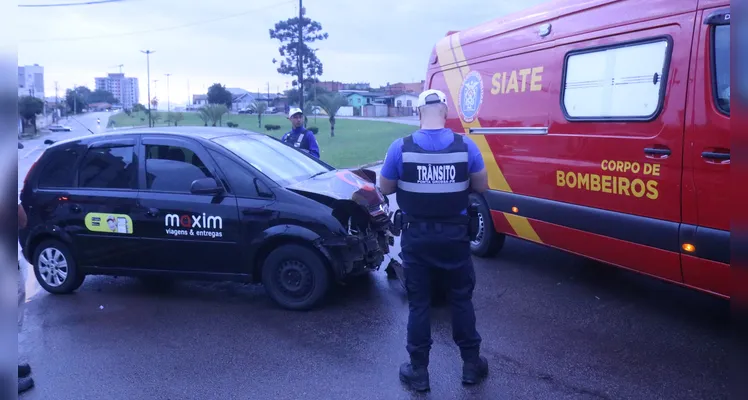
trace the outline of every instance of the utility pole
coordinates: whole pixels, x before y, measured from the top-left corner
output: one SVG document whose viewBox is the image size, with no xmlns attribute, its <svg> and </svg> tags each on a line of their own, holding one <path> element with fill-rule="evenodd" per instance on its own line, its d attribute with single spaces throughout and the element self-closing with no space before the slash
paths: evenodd
<svg viewBox="0 0 748 400">
<path fill-rule="evenodd" d="M 59 82 L 55 81 L 55 108 L 53 116 L 53 122 L 57 122 L 57 118 L 58 116 L 57 114 L 59 109 L 58 102 L 58 83 Z"/>
<path fill-rule="evenodd" d="M 304 0 L 299 0 L 299 7 L 298 42 L 298 58 L 297 56 L 298 66 L 299 87 L 300 103 L 300 109 L 304 110 L 304 100 L 303 67 L 303 62 L 302 60 L 303 56 L 302 52 L 303 46 L 303 19 L 304 11 L 302 1 Z"/>
<path fill-rule="evenodd" d="M 148 50 L 144 50 L 146 51 L 141 50 L 142 53 L 146 54 L 147 58 L 147 78 L 148 106 L 148 117 L 149 127 L 152 127 L 151 110 L 150 86 L 150 73 L 149 58 L 150 54 L 154 53 L 154 51 Z"/>
<path fill-rule="evenodd" d="M 169 73 L 165 74 L 167 78 L 167 112 L 170 112 L 170 95 L 169 82 L 169 78 L 171 74 L 172 73 Z"/>
<path fill-rule="evenodd" d="M 188 107 L 190 106 L 192 102 L 191 103 L 190 93 L 190 89 L 189 78 L 187 81 L 187 106 L 188 106 L 187 110 L 189 111 L 190 108 Z"/>
</svg>

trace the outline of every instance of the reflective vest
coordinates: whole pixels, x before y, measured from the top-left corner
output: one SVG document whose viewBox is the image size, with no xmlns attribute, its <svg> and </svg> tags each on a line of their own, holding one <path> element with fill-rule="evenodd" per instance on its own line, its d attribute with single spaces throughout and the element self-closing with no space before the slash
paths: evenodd
<svg viewBox="0 0 748 400">
<path fill-rule="evenodd" d="M 468 149 L 461 135 L 454 134 L 454 140 L 446 149 L 439 151 L 427 151 L 416 144 L 411 135 L 403 139 L 402 154 L 402 175 L 398 181 L 396 196 L 397 202 L 400 208 L 406 215 L 416 218 L 449 218 L 458 216 L 468 207 L 470 181 L 468 169 Z"/>
<path fill-rule="evenodd" d="M 305 128 L 303 131 L 297 134 L 294 131 L 288 132 L 284 141 L 287 144 L 295 148 L 305 150 L 309 150 L 309 144 L 307 139 L 306 141 L 306 135 L 307 131 Z"/>
</svg>

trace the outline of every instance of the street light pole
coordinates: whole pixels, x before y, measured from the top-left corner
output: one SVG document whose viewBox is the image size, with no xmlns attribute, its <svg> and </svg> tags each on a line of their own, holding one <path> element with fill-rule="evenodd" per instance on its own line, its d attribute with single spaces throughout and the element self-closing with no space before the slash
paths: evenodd
<svg viewBox="0 0 748 400">
<path fill-rule="evenodd" d="M 152 125 L 151 114 L 151 109 L 150 86 L 150 73 L 149 58 L 150 54 L 154 53 L 154 51 L 148 50 L 144 50 L 146 51 L 141 50 L 142 53 L 146 54 L 147 58 L 147 78 L 148 106 L 148 117 L 149 127 L 153 126 Z"/>
<path fill-rule="evenodd" d="M 165 74 L 167 78 L 167 112 L 170 112 L 170 97 L 169 82 L 169 78 L 171 74 L 172 73 L 169 73 Z"/>
<path fill-rule="evenodd" d="M 302 52 L 303 46 L 303 17 L 304 13 L 302 1 L 304 0 L 299 0 L 299 15 L 298 38 L 298 50 L 297 54 L 298 68 L 300 104 L 300 109 L 303 110 L 304 108 L 304 95 L 303 72 L 303 56 Z"/>
</svg>

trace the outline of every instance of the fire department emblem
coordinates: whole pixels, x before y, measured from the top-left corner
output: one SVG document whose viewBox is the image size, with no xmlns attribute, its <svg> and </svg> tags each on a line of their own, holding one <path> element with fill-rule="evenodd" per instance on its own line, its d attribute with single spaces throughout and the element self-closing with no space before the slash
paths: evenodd
<svg viewBox="0 0 748 400">
<path fill-rule="evenodd" d="M 473 71 L 466 75 L 462 83 L 459 94 L 459 110 L 463 120 L 466 122 L 471 122 L 476 119 L 483 100 L 483 82 L 480 73 L 477 71 Z"/>
</svg>

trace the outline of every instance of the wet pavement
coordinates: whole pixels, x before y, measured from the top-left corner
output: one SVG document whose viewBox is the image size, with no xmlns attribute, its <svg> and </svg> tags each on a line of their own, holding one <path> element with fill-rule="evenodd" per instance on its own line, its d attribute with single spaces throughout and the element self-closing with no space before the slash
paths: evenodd
<svg viewBox="0 0 748 400">
<path fill-rule="evenodd" d="M 56 296 L 40 291 L 28 301 L 24 332 L 19 336 L 20 352 L 32 365 L 36 387 L 19 397 L 23 399 L 404 399 L 708 399 L 727 398 L 727 362 L 730 337 L 728 304 L 715 298 L 530 243 L 510 239 L 497 259 L 475 259 L 477 286 L 474 299 L 483 352 L 490 362 L 489 380 L 476 387 L 463 388 L 460 383 L 461 366 L 457 349 L 452 341 L 449 310 L 443 307 L 433 310 L 433 346 L 430 369 L 432 393 L 413 396 L 402 388 L 397 376 L 398 365 L 406 359 L 405 344 L 407 302 L 399 284 L 387 280 L 383 270 L 336 291 L 322 308 L 308 312 L 282 311 L 269 300 L 261 286 L 226 283 L 181 282 L 160 290 L 149 289 L 133 278 L 90 277 L 74 295 Z"/>
</svg>

